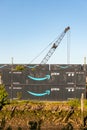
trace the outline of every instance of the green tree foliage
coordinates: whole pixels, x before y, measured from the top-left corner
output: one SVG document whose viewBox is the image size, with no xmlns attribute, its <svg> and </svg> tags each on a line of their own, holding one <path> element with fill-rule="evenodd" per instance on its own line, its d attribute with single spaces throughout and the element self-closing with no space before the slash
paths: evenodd
<svg viewBox="0 0 87 130">
<path fill-rule="evenodd" d="M 22 65 L 17 65 L 15 69 L 15 70 L 20 71 L 24 70 L 26 68 Z"/>
<path fill-rule="evenodd" d="M 17 99 L 19 99 L 19 101 L 22 97 L 22 92 L 17 92 Z"/>
<path fill-rule="evenodd" d="M 8 95 L 8 94 L 6 90 L 5 89 L 4 85 L 0 85 L 0 111 L 2 109 L 5 104 L 7 104 L 8 100 L 8 97 L 7 99 Z"/>
</svg>

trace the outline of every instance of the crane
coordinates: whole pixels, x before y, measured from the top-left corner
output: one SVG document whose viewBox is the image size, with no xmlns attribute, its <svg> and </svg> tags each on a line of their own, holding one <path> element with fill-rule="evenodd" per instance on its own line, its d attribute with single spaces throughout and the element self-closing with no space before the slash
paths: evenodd
<svg viewBox="0 0 87 130">
<path fill-rule="evenodd" d="M 67 26 L 56 41 L 55 41 L 50 49 L 46 55 L 43 59 L 40 64 L 46 64 L 56 49 L 59 45 L 65 35 L 68 30 L 70 30 L 70 29 L 69 25 L 68 28 Z"/>
</svg>

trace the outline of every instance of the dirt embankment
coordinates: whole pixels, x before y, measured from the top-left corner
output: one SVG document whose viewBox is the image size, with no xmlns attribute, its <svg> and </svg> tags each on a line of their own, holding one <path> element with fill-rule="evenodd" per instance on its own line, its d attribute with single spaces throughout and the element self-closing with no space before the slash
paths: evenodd
<svg viewBox="0 0 87 130">
<path fill-rule="evenodd" d="M 83 120 L 82 120 L 80 107 L 73 107 L 69 105 L 66 103 L 48 102 L 19 102 L 11 104 L 10 104 L 3 107 L 3 108 L 0 112 L 0 129 L 11 130 L 49 130 L 71 130 L 75 129 L 76 130 L 80 130 L 87 129 L 86 118 L 87 120 L 87 113 L 86 109 L 84 112 L 84 116 Z"/>
</svg>

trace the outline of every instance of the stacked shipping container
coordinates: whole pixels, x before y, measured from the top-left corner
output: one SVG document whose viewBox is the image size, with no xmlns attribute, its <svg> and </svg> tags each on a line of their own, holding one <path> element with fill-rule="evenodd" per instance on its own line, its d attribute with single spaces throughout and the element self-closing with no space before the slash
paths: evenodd
<svg viewBox="0 0 87 130">
<path fill-rule="evenodd" d="M 3 84 L 5 84 L 6 89 L 9 94 L 9 98 L 20 98 L 26 100 L 40 100 L 61 101 L 67 100 L 73 98 L 80 98 L 83 92 L 86 97 L 86 88 L 85 84 L 86 80 L 86 73 L 84 70 L 84 66 L 82 65 L 74 65 L 53 64 L 49 65 L 49 64 L 44 65 L 40 64 L 32 64 L 21 65 L 25 67 L 24 68 L 23 70 L 17 70 L 15 69 L 17 65 L 18 64 L 11 65 L 7 64 L 9 65 L 0 65 L 1 80 Z M 20 64 L 19 66 L 21 66 Z"/>
</svg>

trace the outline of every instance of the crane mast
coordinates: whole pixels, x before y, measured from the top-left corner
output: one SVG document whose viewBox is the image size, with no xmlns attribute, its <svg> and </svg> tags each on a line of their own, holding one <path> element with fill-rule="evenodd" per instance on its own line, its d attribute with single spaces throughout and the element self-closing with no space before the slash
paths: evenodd
<svg viewBox="0 0 87 130">
<path fill-rule="evenodd" d="M 68 27 L 64 29 L 64 30 L 56 41 L 55 41 L 50 49 L 46 55 L 43 59 L 40 64 L 46 64 L 56 49 L 59 45 L 66 33 L 70 28 L 69 25 Z"/>
</svg>

